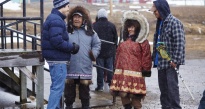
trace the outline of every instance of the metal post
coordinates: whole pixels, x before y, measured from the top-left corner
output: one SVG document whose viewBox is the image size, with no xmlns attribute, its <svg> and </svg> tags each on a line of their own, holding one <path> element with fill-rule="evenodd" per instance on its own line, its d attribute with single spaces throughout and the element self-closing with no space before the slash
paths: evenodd
<svg viewBox="0 0 205 109">
<path fill-rule="evenodd" d="M 3 50 L 4 46 L 4 35 L 3 37 L 4 33 L 3 35 L 4 31 L 3 33 L 3 28 L 1 28 L 1 47 Z M 1 10 L 0 13 L 1 11 L 0 16 L 3 17 L 3 5 L 1 5 L 0 9 L 1 7 Z M 4 22 L 3 24 L 4 20 L 1 20 L 1 26 L 3 26 Z"/>
<path fill-rule="evenodd" d="M 23 24 L 23 49 L 26 49 L 27 48 L 26 41 L 26 21 L 24 19 Z M 23 17 L 26 17 L 26 2 L 27 1 L 23 0 Z"/>
<path fill-rule="evenodd" d="M 40 29 L 42 32 L 43 27 L 44 17 L 44 4 L 43 0 L 40 0 L 40 14 L 41 18 L 40 23 Z M 40 38 L 41 40 L 42 37 L 42 33 Z"/>
</svg>

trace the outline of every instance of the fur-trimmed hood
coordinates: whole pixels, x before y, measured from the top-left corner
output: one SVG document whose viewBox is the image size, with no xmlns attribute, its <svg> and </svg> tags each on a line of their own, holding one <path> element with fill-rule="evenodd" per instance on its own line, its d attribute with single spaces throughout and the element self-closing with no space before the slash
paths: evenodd
<svg viewBox="0 0 205 109">
<path fill-rule="evenodd" d="M 89 10 L 88 10 L 82 6 L 76 6 L 72 8 L 71 8 L 67 18 L 67 24 L 68 28 L 67 28 L 69 33 L 73 33 L 74 29 L 73 22 L 72 24 L 73 20 L 73 14 L 77 12 L 77 13 L 81 13 L 83 18 L 83 23 L 82 28 L 86 29 L 85 30 L 85 33 L 90 36 L 92 36 L 94 33 L 94 31 L 92 27 L 92 22 L 90 16 Z"/>
<path fill-rule="evenodd" d="M 135 41 L 140 43 L 144 42 L 147 38 L 149 34 L 149 23 L 148 23 L 146 18 L 141 14 L 137 11 L 132 10 L 124 12 L 122 20 L 122 32 L 124 32 L 123 30 L 127 29 L 125 27 L 125 22 L 128 20 L 136 20 L 140 23 L 141 29 L 137 38 Z"/>
</svg>

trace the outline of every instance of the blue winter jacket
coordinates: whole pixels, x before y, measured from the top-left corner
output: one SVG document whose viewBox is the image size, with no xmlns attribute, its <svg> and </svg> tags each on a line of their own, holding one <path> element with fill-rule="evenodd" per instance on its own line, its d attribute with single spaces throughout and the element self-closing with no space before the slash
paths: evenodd
<svg viewBox="0 0 205 109">
<path fill-rule="evenodd" d="M 70 51 L 72 51 L 73 47 L 72 43 L 69 43 L 69 39 L 67 31 L 66 26 L 64 19 L 67 17 L 63 15 L 63 14 L 56 9 L 52 9 L 51 13 L 47 18 L 43 25 L 42 35 L 42 39 L 41 43 L 42 47 L 42 54 L 44 58 L 48 61 L 66 61 L 70 60 L 70 55 L 71 57 Z"/>
</svg>

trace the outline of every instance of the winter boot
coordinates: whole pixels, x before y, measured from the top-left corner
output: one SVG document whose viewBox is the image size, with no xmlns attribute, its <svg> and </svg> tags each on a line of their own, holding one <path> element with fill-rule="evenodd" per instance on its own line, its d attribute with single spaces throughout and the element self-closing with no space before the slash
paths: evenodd
<svg viewBox="0 0 205 109">
<path fill-rule="evenodd" d="M 125 104 L 124 107 L 124 109 L 132 109 L 132 108 L 131 104 Z"/>
<path fill-rule="evenodd" d="M 88 99 L 81 99 L 82 107 L 82 109 L 92 109 L 88 106 L 90 105 L 90 100 Z"/>
<path fill-rule="evenodd" d="M 73 109 L 73 105 L 69 105 L 68 107 L 67 105 L 65 109 Z"/>
</svg>

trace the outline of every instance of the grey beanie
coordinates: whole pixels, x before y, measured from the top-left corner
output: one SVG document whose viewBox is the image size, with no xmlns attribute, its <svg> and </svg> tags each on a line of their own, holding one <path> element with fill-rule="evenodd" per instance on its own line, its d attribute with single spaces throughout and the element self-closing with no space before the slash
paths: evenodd
<svg viewBox="0 0 205 109">
<path fill-rule="evenodd" d="M 65 5 L 69 4 L 69 0 L 53 0 L 53 4 L 54 8 L 58 8 Z"/>
<path fill-rule="evenodd" d="M 98 19 L 100 18 L 104 18 L 102 17 L 107 18 L 107 14 L 108 15 L 106 10 L 103 8 L 99 10 L 97 14 L 98 14 Z"/>
</svg>

